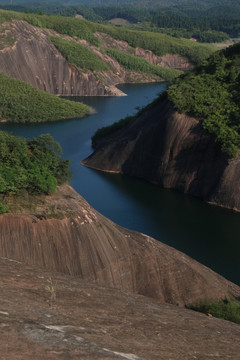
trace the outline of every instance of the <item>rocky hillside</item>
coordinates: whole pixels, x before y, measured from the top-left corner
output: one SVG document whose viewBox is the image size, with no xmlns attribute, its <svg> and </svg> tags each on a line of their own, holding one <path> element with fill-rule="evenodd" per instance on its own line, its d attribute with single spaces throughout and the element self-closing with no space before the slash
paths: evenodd
<svg viewBox="0 0 240 360">
<path fill-rule="evenodd" d="M 212 50 L 202 45 L 194 44 L 189 41 L 180 39 L 178 43 L 172 45 L 172 37 L 161 39 L 161 35 L 155 40 L 156 34 L 148 36 L 143 44 L 149 43 L 149 47 L 143 48 L 133 41 L 136 35 L 144 39 L 144 33 L 139 35 L 129 31 L 122 33 L 113 27 L 109 27 L 88 22 L 81 19 L 73 19 L 61 17 L 45 16 L 0 11 L 0 70 L 0 71 L 11 77 L 25 81 L 34 86 L 53 94 L 64 96 L 99 95 L 124 95 L 114 85 L 126 82 L 153 81 L 168 80 L 180 74 L 179 69 L 186 69 L 210 54 Z M 107 50 L 113 48 L 126 56 L 128 61 L 123 63 L 115 57 L 111 56 Z M 159 40 L 159 48 L 151 47 L 151 43 L 155 44 Z M 60 38 L 61 44 L 56 45 L 54 38 Z M 103 66 L 94 66 L 98 63 Z"/>
<path fill-rule="evenodd" d="M 231 296 L 240 297 L 240 288 L 215 273 L 182 253 L 143 234 L 137 233 L 120 227 L 91 208 L 87 202 L 68 185 L 63 185 L 54 195 L 34 197 L 34 199 L 25 197 L 21 202 L 14 203 L 9 202 L 10 209 L 15 212 L 0 215 L 0 256 L 12 259 L 52 271 L 73 275 L 91 282 L 151 297 L 161 301 L 182 306 L 204 299 L 212 299 L 216 300 Z"/>
<path fill-rule="evenodd" d="M 109 129 L 102 129 L 102 137 L 96 138 L 94 145 L 96 149 L 95 153 L 82 162 L 87 166 L 100 170 L 117 172 L 139 177 L 167 188 L 176 189 L 184 193 L 197 196 L 211 203 L 240 211 L 239 168 L 239 103 L 238 98 L 239 70 L 238 61 L 239 44 L 214 56 L 201 68 L 177 80 L 175 84 L 171 86 L 166 94 L 149 106 L 122 128 L 120 124 Z M 109 135 L 104 136 L 108 131 Z"/>
<path fill-rule="evenodd" d="M 239 345 L 240 330 L 239 325 L 171 305 L 160 303 L 156 300 L 89 283 L 78 278 L 33 268 L 18 262 L 0 258 L 0 295 L 1 299 L 0 314 L 0 332 L 1 340 L 0 344 L 1 358 L 6 359 L 17 360 L 21 358 L 25 360 L 40 360 L 44 358 L 54 360 L 64 359 L 135 360 L 149 360 L 170 359 L 174 360 L 213 359 L 224 360 L 228 359 L 239 360 L 240 344 Z M 50 279 L 54 285 L 56 293 L 56 298 L 49 307 L 51 293 L 45 290 Z"/>
</svg>

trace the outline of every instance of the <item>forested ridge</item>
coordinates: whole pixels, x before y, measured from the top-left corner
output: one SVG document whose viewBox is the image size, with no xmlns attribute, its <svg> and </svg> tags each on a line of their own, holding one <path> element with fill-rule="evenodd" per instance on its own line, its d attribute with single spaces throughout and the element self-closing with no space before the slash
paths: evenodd
<svg viewBox="0 0 240 360">
<path fill-rule="evenodd" d="M 240 33 L 240 5 L 238 0 L 194 1 L 162 1 L 158 0 L 154 1 L 106 1 L 102 0 L 100 4 L 98 1 L 73 1 L 66 3 L 62 1 L 58 1 L 58 3 L 41 1 L 32 2 L 26 1 L 15 1 L 13 5 L 7 4 L 3 0 L 0 4 L 1 8 L 18 11 L 33 13 L 42 13 L 73 17 L 79 14 L 88 20 L 101 23 L 117 18 L 121 18 L 129 22 L 128 26 L 134 27 L 167 33 L 174 36 L 187 38 L 194 37 L 201 42 L 216 42 L 225 40 L 229 36 L 234 37 L 238 37 Z"/>
</svg>

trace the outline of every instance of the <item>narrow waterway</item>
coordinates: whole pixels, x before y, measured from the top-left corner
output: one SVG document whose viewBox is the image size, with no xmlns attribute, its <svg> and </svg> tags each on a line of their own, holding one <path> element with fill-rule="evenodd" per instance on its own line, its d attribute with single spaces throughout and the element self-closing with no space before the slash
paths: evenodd
<svg viewBox="0 0 240 360">
<path fill-rule="evenodd" d="M 174 191 L 165 190 L 141 180 L 119 175 L 102 173 L 83 167 L 79 162 L 92 152 L 91 143 L 91 137 L 98 128 L 111 124 L 120 119 L 133 114 L 140 108 L 146 105 L 166 88 L 166 84 L 162 83 L 122 85 L 120 88 L 129 95 L 125 97 L 86 97 L 81 100 L 96 109 L 96 113 L 85 118 L 37 125 L 19 125 L 1 124 L 1 128 L 14 134 L 31 138 L 43 133 L 49 133 L 62 145 L 64 158 L 70 158 L 73 174 L 72 185 L 94 208 L 120 225 L 135 230 L 145 233 L 161 241 L 182 251 L 231 280 L 240 285 L 240 268 L 239 264 L 240 244 L 240 214 L 227 210 L 208 205 L 195 198 L 185 196 Z"/>
</svg>

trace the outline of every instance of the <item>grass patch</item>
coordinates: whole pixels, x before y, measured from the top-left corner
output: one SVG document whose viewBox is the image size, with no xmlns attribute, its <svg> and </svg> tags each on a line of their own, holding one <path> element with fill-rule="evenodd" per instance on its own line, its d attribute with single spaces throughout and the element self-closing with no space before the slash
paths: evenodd
<svg viewBox="0 0 240 360">
<path fill-rule="evenodd" d="M 8 34 L 0 34 L 0 50 L 1 50 L 7 47 L 13 46 L 16 40 L 12 35 Z"/>
<path fill-rule="evenodd" d="M 128 42 L 129 45 L 135 48 L 140 47 L 146 50 L 150 50 L 158 56 L 162 56 L 169 53 L 172 54 L 178 54 L 189 59 L 193 64 L 197 65 L 201 64 L 203 60 L 210 56 L 214 51 L 210 46 L 199 44 L 195 42 L 185 39 L 181 38 L 175 38 L 168 35 L 164 34 L 142 31 L 123 29 L 125 28 L 118 28 L 111 26 L 96 24 L 97 31 L 105 33 L 111 36 L 117 40 L 122 40 Z"/>
<path fill-rule="evenodd" d="M 94 53 L 84 46 L 74 41 L 70 41 L 62 39 L 59 37 L 50 37 L 51 41 L 54 45 L 70 64 L 81 68 L 93 71 L 107 71 L 108 69 L 107 65 L 97 57 Z"/>
<path fill-rule="evenodd" d="M 58 98 L 56 95 L 49 94 L 30 85 L 22 81 L 11 78 L 0 72 L 0 119 L 5 119 L 11 122 L 22 123 L 34 123 L 46 121 L 50 121 L 76 117 L 79 116 L 83 116 L 89 113 L 89 108 L 83 104 Z"/>
<path fill-rule="evenodd" d="M 154 74 L 162 78 L 163 80 L 170 81 L 172 80 L 183 73 L 182 71 L 174 69 L 165 68 L 161 66 L 154 65 L 150 63 L 144 59 L 137 56 L 131 55 L 118 50 L 113 48 L 111 48 L 107 50 L 107 54 L 111 57 L 118 61 L 123 67 L 129 70 L 133 70 L 139 72 L 149 73 Z"/>
<path fill-rule="evenodd" d="M 226 299 L 218 302 L 201 302 L 198 304 L 193 305 L 189 305 L 187 308 L 200 312 L 207 314 L 210 314 L 215 317 L 230 321 L 235 323 L 240 324 L 240 303 L 239 301 L 229 300 Z"/>
</svg>

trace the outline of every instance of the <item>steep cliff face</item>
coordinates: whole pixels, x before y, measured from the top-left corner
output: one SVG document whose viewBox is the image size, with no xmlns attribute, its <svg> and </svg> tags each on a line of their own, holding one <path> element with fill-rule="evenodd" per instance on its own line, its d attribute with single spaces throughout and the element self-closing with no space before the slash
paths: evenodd
<svg viewBox="0 0 240 360">
<path fill-rule="evenodd" d="M 166 188 L 176 189 L 184 193 L 200 197 L 206 201 L 235 210 L 240 210 L 240 198 L 239 177 L 240 171 L 239 158 L 234 160 L 228 160 L 225 154 L 221 152 L 220 148 L 215 142 L 212 136 L 205 131 L 197 120 L 186 115 L 177 113 L 172 107 L 168 100 L 162 99 L 132 122 L 122 129 L 100 141 L 96 146 L 96 150 L 90 157 L 83 161 L 84 165 L 104 171 L 112 171 L 142 178 Z"/>
<path fill-rule="evenodd" d="M 15 20 L 10 23 L 6 23 L 2 25 L 2 32 L 15 39 L 14 46 L 7 46 L 0 51 L 0 71 L 11 77 L 25 81 L 34 86 L 53 94 L 65 96 L 76 95 L 76 96 L 89 95 L 124 95 L 119 90 L 115 88 L 116 80 L 108 74 L 108 80 L 107 85 L 102 81 L 100 81 L 96 75 L 89 71 L 80 73 L 74 66 L 70 66 L 65 59 L 48 39 L 49 33 L 40 28 L 34 27 L 24 21 L 19 20 Z"/>
<path fill-rule="evenodd" d="M 57 360 L 76 360 L 80 359 L 93 360 L 157 360 L 161 359 L 184 360 L 201 359 L 238 360 L 240 351 L 240 326 L 231 322 L 218 319 L 172 305 L 160 303 L 156 300 L 89 283 L 78 278 L 33 268 L 18 262 L 0 258 L 0 295 L 1 299 L 0 318 L 0 343 L 1 359 L 24 360 L 40 360 L 44 359 Z M 51 278 L 56 290 L 56 300 L 49 306 L 50 295 L 45 288 Z"/>
<path fill-rule="evenodd" d="M 0 34 L 0 71 L 11 77 L 27 82 L 31 85 L 37 87 L 50 93 L 62 96 L 82 96 L 86 95 L 91 96 L 120 96 L 125 94 L 115 87 L 118 83 L 135 82 L 143 82 L 160 81 L 159 76 L 131 71 L 126 70 L 116 61 L 108 56 L 97 47 L 90 45 L 84 40 L 76 40 L 80 43 L 85 46 L 94 53 L 103 61 L 109 65 L 109 71 L 91 71 L 84 69 L 79 69 L 69 64 L 66 60 L 55 47 L 49 39 L 49 36 L 60 36 L 60 35 L 51 30 L 45 30 L 33 26 L 22 20 L 15 20 L 1 25 Z M 143 57 L 150 62 L 161 66 L 185 69 L 191 67 L 191 64 L 185 59 L 177 55 L 166 55 L 161 58 L 148 51 L 138 48 L 136 51 L 136 55 Z M 103 47 L 107 48 L 114 42 L 115 47 L 129 50 L 130 46 L 126 42 L 118 41 L 113 39 L 106 35 L 97 33 L 96 35 L 99 39 Z M 75 40 L 68 36 L 61 35 L 61 37 L 71 41 Z"/>
<path fill-rule="evenodd" d="M 182 253 L 155 240 L 145 235 L 121 228 L 97 212 L 79 195 L 70 186 L 66 185 L 58 189 L 57 193 L 46 198 L 31 213 L 36 215 L 20 214 L 5 214 L 0 216 L 0 256 L 24 262 L 28 264 L 63 273 L 77 276 L 88 281 L 148 296 L 166 302 L 183 306 L 201 299 L 220 299 L 229 296 L 240 296 L 240 288 L 215 273 Z"/>
</svg>

